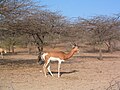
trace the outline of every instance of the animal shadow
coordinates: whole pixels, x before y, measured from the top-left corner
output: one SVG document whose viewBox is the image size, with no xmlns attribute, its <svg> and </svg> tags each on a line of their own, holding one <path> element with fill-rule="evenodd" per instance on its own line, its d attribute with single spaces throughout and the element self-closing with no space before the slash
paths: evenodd
<svg viewBox="0 0 120 90">
<path fill-rule="evenodd" d="M 70 71 L 60 72 L 60 76 L 62 76 L 64 74 L 69 74 L 78 72 L 78 70 L 74 70 Z M 58 74 L 58 72 L 51 72 L 54 74 Z M 49 74 L 49 73 L 48 72 L 48 74 Z"/>
</svg>

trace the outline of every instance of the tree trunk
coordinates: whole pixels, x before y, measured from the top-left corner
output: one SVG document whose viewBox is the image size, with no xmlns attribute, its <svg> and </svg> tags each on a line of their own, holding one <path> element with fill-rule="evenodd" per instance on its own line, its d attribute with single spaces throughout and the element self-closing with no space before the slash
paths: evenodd
<svg viewBox="0 0 120 90">
<path fill-rule="evenodd" d="M 99 60 L 103 60 L 102 51 L 102 44 L 100 42 L 99 49 Z"/>
<path fill-rule="evenodd" d="M 8 47 L 8 51 L 10 54 L 11 49 L 10 48 L 10 44 Z"/>
<path fill-rule="evenodd" d="M 108 50 L 107 51 L 111 53 L 113 52 L 113 46 L 111 40 L 108 40 L 108 44 L 107 42 L 105 43 L 108 48 Z"/>
<path fill-rule="evenodd" d="M 31 47 L 28 47 L 28 54 L 31 54 Z"/>
<path fill-rule="evenodd" d="M 13 55 L 15 52 L 15 43 L 17 42 L 13 42 L 11 48 Z"/>
<path fill-rule="evenodd" d="M 39 44 L 37 47 L 39 52 L 38 57 L 38 62 L 40 65 L 44 63 L 44 62 L 41 58 L 41 57 L 43 50 L 43 44 L 40 48 Z M 38 43 L 37 42 L 37 44 L 38 44 Z"/>
<path fill-rule="evenodd" d="M 32 53 L 31 52 L 31 43 L 28 43 L 28 47 L 27 45 L 28 49 L 28 54 Z"/>
<path fill-rule="evenodd" d="M 13 55 L 15 52 L 15 50 L 13 49 L 15 49 L 13 44 L 11 47 L 11 48 Z"/>
<path fill-rule="evenodd" d="M 111 40 L 109 40 L 108 43 L 109 43 L 108 52 L 112 53 L 113 52 L 113 48 Z"/>
<path fill-rule="evenodd" d="M 41 57 L 43 50 L 43 43 L 44 45 L 43 40 L 44 37 L 41 38 L 38 34 L 33 34 L 35 35 L 32 34 L 33 37 L 37 46 L 38 52 L 39 52 L 38 57 L 38 63 L 41 64 L 43 63 L 43 59 L 42 61 Z"/>
<path fill-rule="evenodd" d="M 96 50 L 96 45 L 94 43 L 93 48 L 94 53 Z"/>
</svg>

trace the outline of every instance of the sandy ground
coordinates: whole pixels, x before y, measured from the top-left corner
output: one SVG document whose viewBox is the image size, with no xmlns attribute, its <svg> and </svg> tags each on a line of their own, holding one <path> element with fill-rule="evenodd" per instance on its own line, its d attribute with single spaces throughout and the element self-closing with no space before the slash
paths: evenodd
<svg viewBox="0 0 120 90">
<path fill-rule="evenodd" d="M 104 54 L 104 60 L 101 61 L 97 59 L 98 54 L 94 54 L 84 53 L 77 54 L 69 60 L 61 64 L 61 77 L 59 78 L 57 78 L 57 63 L 52 63 L 51 66 L 51 71 L 53 72 L 54 76 L 55 77 L 51 77 L 48 73 L 48 77 L 44 77 L 44 75 L 42 71 L 42 65 L 37 64 L 37 62 L 36 60 L 37 56 L 35 55 L 19 54 L 15 55 L 7 56 L 3 59 L 0 59 L 0 90 L 120 90 L 120 52 L 117 52 L 113 54 Z"/>
</svg>

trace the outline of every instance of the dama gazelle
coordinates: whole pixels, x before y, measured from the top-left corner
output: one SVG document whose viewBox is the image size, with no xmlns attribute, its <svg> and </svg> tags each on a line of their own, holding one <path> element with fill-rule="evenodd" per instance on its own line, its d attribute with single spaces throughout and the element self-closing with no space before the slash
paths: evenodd
<svg viewBox="0 0 120 90">
<path fill-rule="evenodd" d="M 58 77 L 60 77 L 60 68 L 61 62 L 63 62 L 67 60 L 73 56 L 75 52 L 78 52 L 79 50 L 77 45 L 74 45 L 74 46 L 70 52 L 69 53 L 65 53 L 61 51 L 55 52 L 50 52 L 42 54 L 41 59 L 44 60 L 43 70 L 45 75 L 45 77 L 47 77 L 46 72 L 46 68 L 52 77 L 53 75 L 50 69 L 50 61 L 58 61 Z M 38 62 L 41 63 L 40 59 Z"/>
</svg>

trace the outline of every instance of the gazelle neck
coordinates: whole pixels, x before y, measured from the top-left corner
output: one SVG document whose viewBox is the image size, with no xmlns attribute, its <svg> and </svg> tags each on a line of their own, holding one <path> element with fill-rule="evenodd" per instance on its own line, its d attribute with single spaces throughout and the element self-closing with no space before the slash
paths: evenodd
<svg viewBox="0 0 120 90">
<path fill-rule="evenodd" d="M 73 49 L 67 54 L 66 53 L 65 59 L 68 59 L 72 57 L 76 51 Z"/>
</svg>

